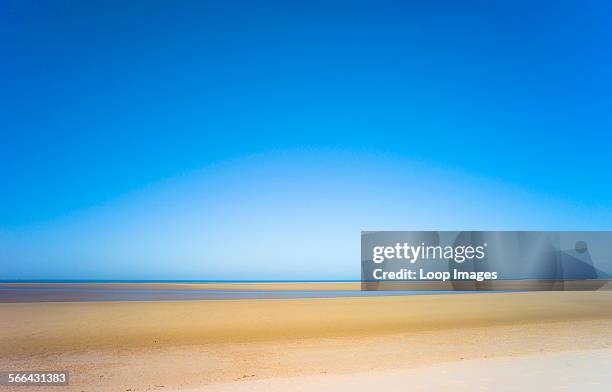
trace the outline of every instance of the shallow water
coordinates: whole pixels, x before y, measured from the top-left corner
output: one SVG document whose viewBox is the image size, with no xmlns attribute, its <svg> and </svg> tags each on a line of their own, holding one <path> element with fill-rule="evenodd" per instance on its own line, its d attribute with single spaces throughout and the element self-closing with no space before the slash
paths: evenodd
<svg viewBox="0 0 612 392">
<path fill-rule="evenodd" d="M 390 296 L 423 295 L 461 293 L 456 291 L 346 291 L 322 290 L 318 291 L 256 290 L 236 290 L 168 289 L 141 289 L 93 288 L 55 287 L 0 287 L 0 303 L 47 302 L 75 302 L 108 301 L 162 301 L 185 300 L 224 300 L 312 298 L 357 297 Z"/>
</svg>

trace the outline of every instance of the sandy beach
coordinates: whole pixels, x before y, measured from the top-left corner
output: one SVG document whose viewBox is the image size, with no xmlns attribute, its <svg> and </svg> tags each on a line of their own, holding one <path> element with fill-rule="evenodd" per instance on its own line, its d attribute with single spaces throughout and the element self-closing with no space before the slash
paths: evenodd
<svg viewBox="0 0 612 392">
<path fill-rule="evenodd" d="M 426 390 L 435 384 L 437 390 L 459 390 L 470 385 L 491 385 L 497 380 L 493 375 L 504 369 L 523 374 L 523 368 L 540 370 L 523 375 L 522 381 L 532 379 L 533 391 L 541 382 L 562 383 L 553 373 L 562 370 L 568 386 L 579 382 L 584 371 L 556 366 L 561 363 L 593 364 L 592 372 L 601 375 L 592 382 L 602 382 L 601 364 L 609 364 L 612 348 L 612 291 L 582 292 L 494 293 L 363 298 L 322 298 L 267 300 L 146 302 L 44 303 L 0 304 L 0 368 L 6 370 L 70 370 L 70 386 L 53 389 L 75 391 L 170 391 L 329 390 L 394 390 L 403 387 L 409 378 L 413 390 Z M 458 378 L 458 374 L 472 374 L 473 384 Z M 49 389 L 20 387 L 14 390 L 45 390 Z"/>
<path fill-rule="evenodd" d="M 261 391 L 271 392 L 292 391 L 296 392 L 317 391 L 350 391 L 354 392 L 406 390 L 415 391 L 452 391 L 456 392 L 481 391 L 577 391 L 608 392 L 612 376 L 609 371 L 612 365 L 612 350 L 587 350 L 544 354 L 537 354 L 528 356 L 462 360 L 453 362 L 446 362 L 418 368 L 407 368 L 399 370 L 368 371 L 355 374 L 325 375 L 281 378 L 254 381 L 250 383 L 226 383 L 213 385 L 207 388 L 183 390 L 193 392 L 205 391 L 226 392 Z"/>
</svg>

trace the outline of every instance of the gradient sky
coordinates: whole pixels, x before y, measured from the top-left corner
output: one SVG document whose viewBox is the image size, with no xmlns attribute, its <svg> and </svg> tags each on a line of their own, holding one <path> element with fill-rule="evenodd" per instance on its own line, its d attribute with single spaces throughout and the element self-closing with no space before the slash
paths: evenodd
<svg viewBox="0 0 612 392">
<path fill-rule="evenodd" d="M 189 2 L 35 2 L 3 0 L 0 9 L 0 279 L 358 279 L 360 230 L 399 229 L 612 229 L 612 6 L 606 1 L 401 2 L 397 1 L 303 2 L 247 1 Z"/>
</svg>

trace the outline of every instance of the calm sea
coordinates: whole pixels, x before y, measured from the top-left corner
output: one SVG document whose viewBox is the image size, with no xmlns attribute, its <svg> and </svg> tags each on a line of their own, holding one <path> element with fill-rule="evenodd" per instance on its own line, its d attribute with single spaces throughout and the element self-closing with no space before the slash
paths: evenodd
<svg viewBox="0 0 612 392">
<path fill-rule="evenodd" d="M 101 282 L 58 283 L 18 284 L 0 283 L 0 303 L 37 302 L 79 302 L 102 301 L 163 301 L 186 300 L 226 300 L 259 299 L 319 298 L 393 296 L 442 294 L 459 293 L 444 291 L 382 291 L 308 290 L 246 290 L 242 289 L 230 290 L 216 290 L 192 288 L 184 288 L 138 287 L 140 282 L 124 282 Z M 162 286 L 169 283 L 201 283 L 199 282 L 165 282 L 145 282 Z M 126 288 L 116 287 L 116 283 L 126 284 Z"/>
</svg>

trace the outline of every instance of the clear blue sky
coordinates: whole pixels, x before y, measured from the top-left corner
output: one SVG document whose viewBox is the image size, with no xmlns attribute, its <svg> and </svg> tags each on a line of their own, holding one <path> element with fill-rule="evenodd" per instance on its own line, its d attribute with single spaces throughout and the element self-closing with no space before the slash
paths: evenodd
<svg viewBox="0 0 612 392">
<path fill-rule="evenodd" d="M 52 278 L 133 279 L 358 278 L 360 229 L 612 229 L 612 6 L 606 1 L 401 2 L 397 1 L 299 2 L 254 1 L 182 2 L 34 2 L 20 0 L 0 3 L 0 247 L 1 279 Z"/>
</svg>

